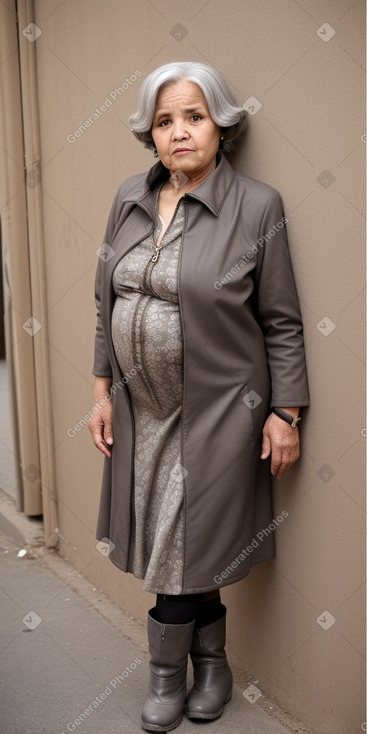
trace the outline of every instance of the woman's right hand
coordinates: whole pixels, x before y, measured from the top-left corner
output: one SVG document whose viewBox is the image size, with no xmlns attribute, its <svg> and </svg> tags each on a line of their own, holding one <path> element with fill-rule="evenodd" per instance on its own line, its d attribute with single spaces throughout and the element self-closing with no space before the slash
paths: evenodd
<svg viewBox="0 0 367 734">
<path fill-rule="evenodd" d="M 111 385 L 111 381 L 109 378 L 95 377 L 94 400 L 94 406 L 92 410 L 92 414 L 88 424 L 89 429 L 91 433 L 94 445 L 106 456 L 109 458 L 111 457 L 111 451 L 109 450 L 113 443 L 112 414 L 112 401 L 109 393 L 109 389 Z"/>
</svg>

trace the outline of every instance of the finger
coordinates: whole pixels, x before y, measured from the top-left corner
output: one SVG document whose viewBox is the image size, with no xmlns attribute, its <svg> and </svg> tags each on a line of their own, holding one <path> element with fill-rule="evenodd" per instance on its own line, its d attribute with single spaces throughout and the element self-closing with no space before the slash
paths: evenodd
<svg viewBox="0 0 367 734">
<path fill-rule="evenodd" d="M 287 466 L 283 464 L 281 464 L 275 476 L 278 480 L 282 479 L 283 476 L 287 468 Z"/>
<path fill-rule="evenodd" d="M 103 437 L 105 441 L 108 445 L 112 445 L 113 443 L 113 435 L 112 424 L 110 423 L 105 423 L 103 429 Z"/>
<path fill-rule="evenodd" d="M 272 451 L 271 458 L 271 473 L 279 479 L 278 475 L 282 465 L 282 452 L 279 448 L 275 447 L 274 446 Z"/>
<path fill-rule="evenodd" d="M 94 444 L 102 453 L 110 458 L 111 454 L 106 443 L 102 434 L 103 429 L 103 425 L 99 424 L 97 426 L 89 425 L 90 430 L 92 435 L 92 439 Z"/>
<path fill-rule="evenodd" d="M 103 440 L 98 443 L 95 442 L 95 446 L 106 456 L 109 458 L 111 458 L 111 453 L 106 445 Z"/>
<path fill-rule="evenodd" d="M 287 470 L 296 462 L 299 457 L 299 451 L 297 447 L 292 448 L 294 449 L 284 451 L 282 452 L 280 465 L 278 471 L 276 475 L 278 479 L 282 478 Z"/>
<path fill-rule="evenodd" d="M 283 463 L 281 464 L 277 473 L 276 476 L 277 479 L 282 479 L 282 478 L 287 470 L 289 469 L 293 462 L 289 463 Z"/>
<path fill-rule="evenodd" d="M 97 436 L 96 437 L 95 444 L 98 449 L 106 456 L 110 458 L 111 457 L 111 453 L 102 434 L 101 434 Z"/>
<path fill-rule="evenodd" d="M 271 450 L 271 446 L 269 438 L 266 434 L 263 434 L 262 449 L 261 455 L 260 459 L 266 459 L 270 454 Z"/>
</svg>

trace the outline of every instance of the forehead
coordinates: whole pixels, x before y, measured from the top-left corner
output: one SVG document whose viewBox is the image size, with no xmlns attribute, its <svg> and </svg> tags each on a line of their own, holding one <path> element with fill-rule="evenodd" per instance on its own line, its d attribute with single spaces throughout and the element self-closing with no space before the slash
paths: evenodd
<svg viewBox="0 0 367 734">
<path fill-rule="evenodd" d="M 206 99 L 200 87 L 193 82 L 185 80 L 179 80 L 179 81 L 171 83 L 161 88 L 158 94 L 156 104 L 156 110 L 161 108 L 164 106 L 170 106 L 179 103 L 189 105 L 200 104 L 207 107 Z"/>
</svg>

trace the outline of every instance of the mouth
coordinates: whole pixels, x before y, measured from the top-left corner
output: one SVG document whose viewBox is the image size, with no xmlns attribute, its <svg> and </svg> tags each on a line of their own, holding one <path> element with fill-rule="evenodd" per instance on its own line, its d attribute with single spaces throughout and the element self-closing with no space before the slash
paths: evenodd
<svg viewBox="0 0 367 734">
<path fill-rule="evenodd" d="M 183 148 L 178 148 L 174 149 L 173 154 L 177 154 L 184 153 L 193 152 L 193 150 L 192 149 L 181 147 Z"/>
</svg>

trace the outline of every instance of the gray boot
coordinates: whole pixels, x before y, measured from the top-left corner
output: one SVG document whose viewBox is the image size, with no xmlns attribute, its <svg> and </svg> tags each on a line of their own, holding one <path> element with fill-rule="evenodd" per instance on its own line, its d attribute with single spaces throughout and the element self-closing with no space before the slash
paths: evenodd
<svg viewBox="0 0 367 734">
<path fill-rule="evenodd" d="M 194 684 L 187 699 L 185 706 L 185 713 L 189 718 L 208 719 L 215 719 L 221 716 L 225 704 L 231 700 L 232 692 L 232 674 L 228 664 L 225 651 L 226 631 L 226 608 L 222 617 L 215 622 L 202 628 L 195 628 L 192 646 L 190 652 L 194 670 Z"/>
<path fill-rule="evenodd" d="M 181 723 L 187 691 L 186 686 L 186 681 L 188 654 L 191 646 L 195 621 L 185 624 L 163 624 L 155 620 L 152 615 L 153 609 L 148 612 L 148 639 L 151 658 L 150 663 L 150 681 L 148 695 L 143 706 L 141 723 L 143 728 L 148 731 L 167 732 L 175 728 Z"/>
</svg>

